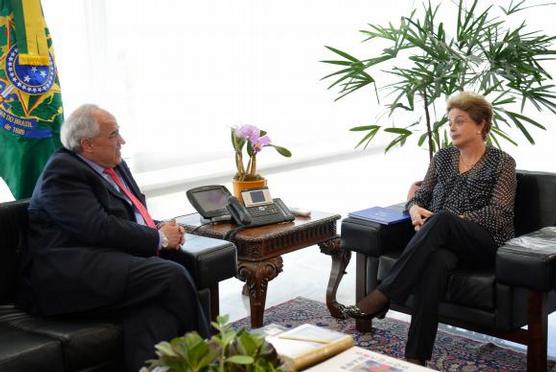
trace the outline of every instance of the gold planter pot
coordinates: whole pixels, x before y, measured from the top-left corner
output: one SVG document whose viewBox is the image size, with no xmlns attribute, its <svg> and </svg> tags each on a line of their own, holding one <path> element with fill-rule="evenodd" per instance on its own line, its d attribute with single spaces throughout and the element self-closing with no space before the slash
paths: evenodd
<svg viewBox="0 0 556 372">
<path fill-rule="evenodd" d="M 246 190 L 261 188 L 266 186 L 267 185 L 267 181 L 264 177 L 263 179 L 251 181 L 244 181 L 232 180 L 233 188 L 233 192 L 234 196 L 240 200 L 242 202 L 244 201 L 243 200 L 241 196 L 241 191 Z"/>
</svg>

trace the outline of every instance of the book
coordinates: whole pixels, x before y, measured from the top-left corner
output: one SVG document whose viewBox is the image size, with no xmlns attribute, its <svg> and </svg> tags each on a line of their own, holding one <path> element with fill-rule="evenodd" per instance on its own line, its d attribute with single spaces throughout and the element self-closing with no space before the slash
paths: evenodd
<svg viewBox="0 0 556 372">
<path fill-rule="evenodd" d="M 306 372 L 336 372 L 340 371 L 359 372 L 402 372 L 404 371 L 419 372 L 433 371 L 431 369 L 404 361 L 359 347 L 355 346 L 313 367 L 306 370 Z"/>
<path fill-rule="evenodd" d="M 250 330 L 251 333 L 260 335 L 266 338 L 270 336 L 275 336 L 288 330 L 289 329 L 285 327 L 275 323 L 271 323 L 267 325 L 266 326 Z"/>
<path fill-rule="evenodd" d="M 378 207 L 374 207 L 349 213 L 348 216 L 359 219 L 375 222 L 386 225 L 388 225 L 408 220 L 410 219 L 409 213 L 405 211 L 399 209 L 384 207 L 380 207 L 376 206 Z"/>
<path fill-rule="evenodd" d="M 352 336 L 339 332 L 309 324 L 304 324 L 295 328 L 270 336 L 266 336 L 266 341 L 273 345 L 288 370 L 299 370 L 309 366 L 313 365 L 352 347 L 354 343 Z"/>
</svg>

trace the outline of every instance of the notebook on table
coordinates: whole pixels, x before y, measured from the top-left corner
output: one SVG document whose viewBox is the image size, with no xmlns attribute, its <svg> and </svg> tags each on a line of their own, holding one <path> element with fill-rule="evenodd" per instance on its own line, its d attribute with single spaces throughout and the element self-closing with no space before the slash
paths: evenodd
<svg viewBox="0 0 556 372">
<path fill-rule="evenodd" d="M 379 207 L 377 206 L 349 213 L 348 216 L 350 217 L 368 221 L 375 222 L 386 225 L 402 222 L 410 219 L 409 213 L 400 209 L 393 208 L 389 207 Z"/>
</svg>

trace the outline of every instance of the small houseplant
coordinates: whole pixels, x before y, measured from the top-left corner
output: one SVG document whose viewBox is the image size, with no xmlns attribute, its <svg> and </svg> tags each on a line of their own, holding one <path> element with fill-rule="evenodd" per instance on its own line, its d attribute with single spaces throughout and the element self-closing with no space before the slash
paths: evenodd
<svg viewBox="0 0 556 372">
<path fill-rule="evenodd" d="M 286 148 L 272 144 L 267 132 L 252 125 L 243 125 L 239 127 L 231 128 L 231 139 L 235 155 L 236 173 L 233 179 L 234 193 L 239 199 L 241 190 L 262 187 L 266 185 L 266 180 L 257 173 L 257 155 L 264 147 L 272 147 L 281 155 L 285 157 L 291 157 L 291 152 Z M 244 163 L 244 149 L 248 158 L 247 166 Z"/>
<path fill-rule="evenodd" d="M 474 91 L 487 97 L 493 104 L 494 116 L 488 141 L 499 148 L 501 139 L 516 145 L 508 130 L 513 127 L 518 129 L 532 145 L 534 141 L 529 126 L 545 129 L 543 125 L 526 114 L 524 109 L 533 107 L 540 112 L 543 108 L 556 115 L 556 92 L 550 75 L 542 66 L 548 61 L 553 61 L 556 51 L 550 48 L 556 37 L 528 31 L 524 19 L 519 22 L 517 27 L 512 27 L 507 18 L 532 7 L 554 4 L 528 5 L 525 0 L 509 1 L 506 8 L 491 5 L 479 10 L 479 0 L 473 0 L 467 8 L 464 0 L 460 0 L 455 6 L 458 13 L 443 22 L 438 14 L 439 5 L 433 7 L 430 0 L 423 3 L 423 16 L 419 19 L 415 9 L 407 17 L 401 17 L 399 25 L 391 23 L 385 26 L 371 25 L 361 32 L 372 47 L 383 42 L 388 45 L 382 51 L 364 59 L 359 59 L 344 51 L 331 47 L 326 47 L 341 59 L 321 61 L 341 68 L 322 79 L 334 79 L 329 87 L 339 87 L 339 99 L 370 84 L 374 85 L 377 98 L 381 95 L 389 125 L 372 124 L 355 127 L 350 130 L 365 133 L 356 147 L 362 145 L 366 147 L 380 130 L 394 136 L 386 147 L 385 152 L 397 145 L 403 146 L 409 138 L 416 137 L 417 146 L 427 146 L 430 158 L 440 148 L 449 145 L 447 120 L 443 110 L 448 97 L 462 90 Z M 393 78 L 376 88 L 381 71 Z M 555 117 L 546 115 L 546 121 L 553 121 Z M 401 119 L 397 119 L 397 114 L 403 114 Z"/>
<path fill-rule="evenodd" d="M 184 336 L 175 338 L 168 342 L 162 342 L 156 345 L 157 359 L 147 361 L 149 368 L 143 368 L 140 372 L 233 372 L 245 372 L 284 371 L 277 354 L 271 344 L 267 343 L 262 335 L 252 334 L 243 328 L 236 332 L 228 322 L 228 316 L 219 316 L 216 321 L 211 324 L 217 329 L 218 333 L 207 340 L 203 339 L 195 332 L 189 332 Z"/>
</svg>

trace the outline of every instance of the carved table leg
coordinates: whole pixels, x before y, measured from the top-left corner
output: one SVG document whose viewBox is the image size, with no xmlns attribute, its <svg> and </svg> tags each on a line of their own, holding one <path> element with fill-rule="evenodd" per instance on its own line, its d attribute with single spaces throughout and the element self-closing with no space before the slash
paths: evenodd
<svg viewBox="0 0 556 372">
<path fill-rule="evenodd" d="M 331 315 L 336 318 L 345 319 L 345 318 L 338 308 L 338 303 L 336 300 L 336 295 L 337 289 L 342 278 L 345 273 L 345 269 L 349 263 L 351 256 L 351 251 L 342 249 L 339 236 L 335 238 L 318 244 L 322 253 L 326 254 L 331 256 L 332 260 L 331 270 L 326 295 L 326 305 Z"/>
<path fill-rule="evenodd" d="M 267 288 L 268 282 L 274 278 L 282 271 L 283 263 L 283 259 L 279 256 L 263 261 L 254 262 L 250 261 L 239 261 L 237 278 L 246 282 L 245 287 L 248 291 L 250 302 L 251 328 L 258 328 L 262 326 L 263 322 L 263 316 L 266 298 Z"/>
</svg>

